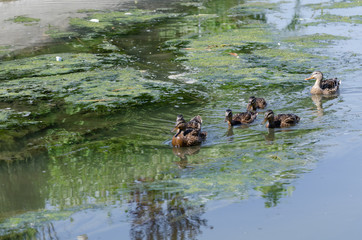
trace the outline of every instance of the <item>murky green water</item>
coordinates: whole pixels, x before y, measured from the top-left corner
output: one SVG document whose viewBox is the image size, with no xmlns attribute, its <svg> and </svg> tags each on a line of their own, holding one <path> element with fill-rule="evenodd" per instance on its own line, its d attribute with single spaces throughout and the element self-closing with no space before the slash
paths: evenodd
<svg viewBox="0 0 362 240">
<path fill-rule="evenodd" d="M 259 239 L 272 236 L 283 239 L 300 239 L 292 233 L 278 234 L 281 225 L 291 229 L 295 225 L 287 220 L 303 213 L 300 203 L 305 201 L 323 205 L 324 197 L 348 193 L 334 188 L 331 195 L 318 195 L 315 191 L 307 192 L 323 176 L 338 176 L 341 189 L 348 183 L 358 189 L 360 180 L 347 181 L 350 171 L 358 165 L 362 130 L 360 126 L 361 75 L 360 16 L 352 11 L 362 9 L 359 1 L 317 4 L 305 1 L 280 2 L 224 1 L 174 2 L 167 8 L 150 9 L 146 2 L 137 5 L 141 10 L 131 4 L 128 10 L 90 11 L 87 19 L 70 18 L 71 28 L 68 32 L 50 31 L 55 41 L 36 50 L 32 48 L 3 56 L 0 66 L 0 197 L 0 233 L 3 239 L 87 239 L 128 239 L 203 239 L 238 238 L 242 232 L 247 239 Z M 262 124 L 263 110 L 251 126 L 229 128 L 224 121 L 224 112 L 228 107 L 235 111 L 244 111 L 248 98 L 253 95 L 263 97 L 268 101 L 268 107 L 278 113 L 293 112 L 302 118 L 299 124 L 287 129 L 267 130 Z M 204 120 L 203 127 L 209 137 L 201 146 L 176 150 L 171 147 L 172 130 L 177 114 L 183 114 L 187 119 L 200 114 Z M 334 214 L 334 208 L 347 208 L 348 212 L 360 212 L 359 203 L 345 205 L 346 196 L 322 213 L 311 210 L 311 214 L 329 215 L 318 219 L 322 231 L 318 233 L 311 225 L 301 236 L 333 239 L 358 236 L 357 225 L 351 232 L 330 237 L 326 232 L 333 231 L 333 224 L 346 225 L 353 215 Z M 311 96 L 308 90 L 314 84 L 303 79 L 316 69 L 323 71 L 327 77 L 337 77 L 342 80 L 341 94 L 329 97 Z M 303 215 L 298 224 L 311 220 Z M 271 219 L 276 219 L 274 228 L 269 227 Z M 349 159 L 350 168 L 340 163 Z M 342 175 L 336 166 L 346 170 Z M 314 179 L 304 181 L 311 173 Z M 281 211 L 286 219 L 277 217 Z M 99 18 L 99 23 L 88 21 Z M 55 61 L 59 55 L 64 61 Z M 354 199 L 361 199 L 358 193 Z"/>
</svg>

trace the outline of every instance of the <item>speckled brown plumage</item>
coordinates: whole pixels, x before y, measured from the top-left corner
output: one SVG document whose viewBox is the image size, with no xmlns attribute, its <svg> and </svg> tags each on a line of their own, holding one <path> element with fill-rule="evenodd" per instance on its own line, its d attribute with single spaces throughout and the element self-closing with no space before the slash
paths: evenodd
<svg viewBox="0 0 362 240">
<path fill-rule="evenodd" d="M 311 76 L 305 79 L 306 80 L 315 79 L 316 81 L 312 88 L 310 92 L 313 94 L 334 94 L 338 92 L 341 81 L 336 78 L 323 80 L 323 76 L 322 72 L 318 71 L 314 71 Z"/>
<path fill-rule="evenodd" d="M 176 121 L 176 125 L 174 130 L 177 130 L 176 134 L 173 136 L 172 141 L 172 145 L 175 147 L 185 147 L 199 145 L 206 139 L 207 133 L 208 132 L 202 131 L 201 130 L 202 120 L 200 116 L 197 116 L 193 118 L 188 122 L 185 121 L 182 115 L 178 115 Z"/>
<path fill-rule="evenodd" d="M 248 124 L 254 121 L 256 118 L 258 114 L 259 113 L 247 111 L 247 112 L 238 113 L 234 115 L 233 116 L 232 110 L 228 109 L 225 112 L 225 122 L 229 122 L 227 123 L 232 126 L 242 124 Z"/>
<path fill-rule="evenodd" d="M 256 111 L 258 109 L 264 109 L 267 105 L 267 103 L 265 99 L 263 98 L 256 98 L 255 96 L 251 96 L 249 99 L 249 101 L 247 107 L 247 111 Z"/>
<path fill-rule="evenodd" d="M 196 129 L 201 129 L 202 121 L 202 120 L 201 116 L 198 115 L 194 117 L 188 122 L 185 121 L 183 115 L 179 114 L 181 115 L 178 115 L 176 120 L 176 124 L 175 126 L 179 123 L 186 123 L 186 128 L 189 129 L 189 128 Z"/>
<path fill-rule="evenodd" d="M 269 128 L 289 127 L 294 125 L 300 121 L 300 117 L 294 114 L 279 114 L 275 116 L 273 111 L 272 110 L 268 110 L 265 114 L 263 124 L 266 122 L 267 122 L 266 127 Z"/>
</svg>

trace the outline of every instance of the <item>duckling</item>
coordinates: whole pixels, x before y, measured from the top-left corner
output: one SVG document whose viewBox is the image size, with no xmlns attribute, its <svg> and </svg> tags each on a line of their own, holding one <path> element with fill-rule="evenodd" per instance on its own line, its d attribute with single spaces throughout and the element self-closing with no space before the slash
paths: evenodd
<svg viewBox="0 0 362 240">
<path fill-rule="evenodd" d="M 175 147 L 184 147 L 200 145 L 202 141 L 206 140 L 207 132 L 203 131 L 201 131 L 201 126 L 202 120 L 200 116 L 197 116 L 193 118 L 188 122 L 184 120 L 182 115 L 178 115 L 176 121 L 176 125 L 173 131 L 177 129 L 177 133 L 173 136 L 172 141 L 172 145 Z"/>
<path fill-rule="evenodd" d="M 247 107 L 247 111 L 256 111 L 258 108 L 263 109 L 266 107 L 267 103 L 264 98 L 256 98 L 255 96 L 251 96 L 250 98 L 249 96 L 249 101 Z"/>
<path fill-rule="evenodd" d="M 323 76 L 322 72 L 318 71 L 314 71 L 311 75 L 311 76 L 305 79 L 306 80 L 315 79 L 316 81 L 310 92 L 313 94 L 333 94 L 338 92 L 341 81 L 336 78 L 323 80 Z"/>
<path fill-rule="evenodd" d="M 265 127 L 270 128 L 289 127 L 298 123 L 300 119 L 301 118 L 294 114 L 279 114 L 275 116 L 274 117 L 274 113 L 272 110 L 268 110 L 265 112 L 264 119 L 264 120 L 262 124 L 264 124 L 267 122 L 268 122 Z"/>
<path fill-rule="evenodd" d="M 247 112 L 238 113 L 233 116 L 232 110 L 228 109 L 225 112 L 225 122 L 229 122 L 227 123 L 231 126 L 242 124 L 248 124 L 254 121 L 256 118 L 258 114 L 259 113 L 247 111 Z"/>
<path fill-rule="evenodd" d="M 187 128 L 197 129 L 201 129 L 202 121 L 202 119 L 200 115 L 196 116 L 190 120 L 190 121 L 186 123 L 186 121 L 184 119 L 183 114 L 182 116 L 181 114 L 177 116 L 176 121 L 176 126 L 179 123 L 185 123 L 187 124 Z"/>
</svg>

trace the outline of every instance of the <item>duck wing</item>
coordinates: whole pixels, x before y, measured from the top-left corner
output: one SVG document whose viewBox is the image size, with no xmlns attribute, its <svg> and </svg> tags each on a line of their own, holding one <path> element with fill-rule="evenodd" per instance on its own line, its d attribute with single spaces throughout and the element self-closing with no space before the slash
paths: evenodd
<svg viewBox="0 0 362 240">
<path fill-rule="evenodd" d="M 330 79 L 322 80 L 321 84 L 321 88 L 324 89 L 332 89 L 338 87 L 340 84 L 340 80 L 339 82 L 337 78 L 333 78 L 335 79 Z"/>
<path fill-rule="evenodd" d="M 189 121 L 192 122 L 196 122 L 202 124 L 202 119 L 200 115 L 198 115 L 194 117 Z"/>
<path fill-rule="evenodd" d="M 263 98 L 256 98 L 256 103 L 257 107 L 262 109 L 266 107 L 267 104 L 265 99 Z"/>
<path fill-rule="evenodd" d="M 197 115 L 199 116 L 196 116 L 190 120 L 187 124 L 187 128 L 191 129 L 195 129 L 200 130 L 201 128 L 202 123 L 202 119 L 201 116 Z"/>
<path fill-rule="evenodd" d="M 280 125 L 285 124 L 287 124 L 288 125 L 298 123 L 300 119 L 297 115 L 293 114 L 280 114 L 276 116 L 275 117 L 275 121 L 278 121 L 282 124 Z"/>
<path fill-rule="evenodd" d="M 250 112 L 241 112 L 243 113 L 239 113 L 235 115 L 234 114 L 233 120 L 236 121 L 244 123 L 249 123 L 253 122 L 258 114 L 258 113 L 254 112 L 256 113 Z"/>
</svg>

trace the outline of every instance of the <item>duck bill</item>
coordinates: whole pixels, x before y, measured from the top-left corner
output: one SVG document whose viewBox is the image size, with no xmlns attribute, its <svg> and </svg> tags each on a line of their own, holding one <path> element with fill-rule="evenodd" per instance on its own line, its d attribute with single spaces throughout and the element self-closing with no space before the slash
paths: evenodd
<svg viewBox="0 0 362 240">
<path fill-rule="evenodd" d="M 304 80 L 310 80 L 315 78 L 312 76 L 309 77 Z"/>
<path fill-rule="evenodd" d="M 262 125 L 264 125 L 267 121 L 269 119 L 265 118 L 261 124 Z"/>
<path fill-rule="evenodd" d="M 176 127 L 172 129 L 171 132 L 174 132 L 178 129 Z"/>
<path fill-rule="evenodd" d="M 251 104 L 248 104 L 247 107 L 247 111 L 251 111 L 252 107 Z"/>
<path fill-rule="evenodd" d="M 228 122 L 229 121 L 229 117 L 227 116 L 226 115 L 224 122 Z"/>
<path fill-rule="evenodd" d="M 179 128 L 177 133 L 176 133 L 174 137 L 176 138 L 181 132 L 181 130 Z"/>
</svg>

